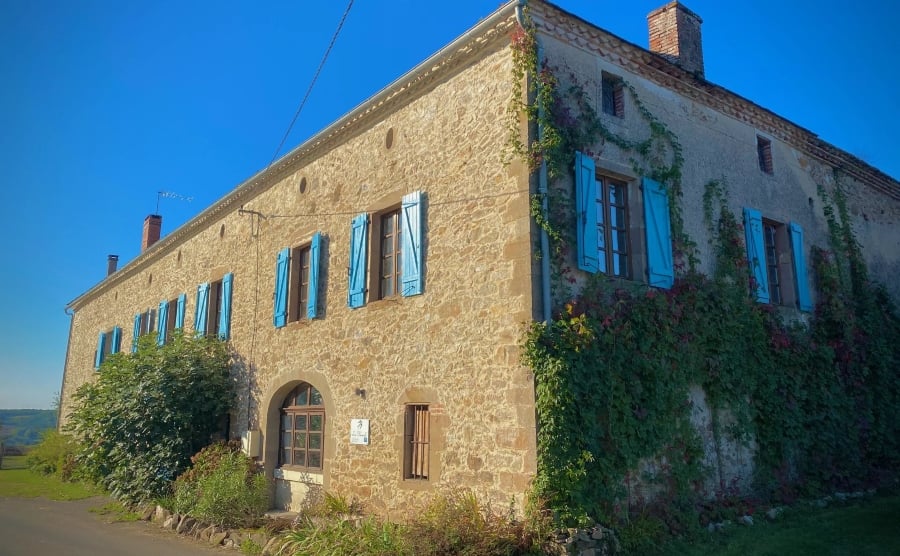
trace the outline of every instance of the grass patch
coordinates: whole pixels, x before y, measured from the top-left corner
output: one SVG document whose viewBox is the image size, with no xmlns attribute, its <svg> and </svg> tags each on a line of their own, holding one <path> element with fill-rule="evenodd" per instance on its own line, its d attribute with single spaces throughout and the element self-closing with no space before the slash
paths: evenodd
<svg viewBox="0 0 900 556">
<path fill-rule="evenodd" d="M 6 456 L 2 458 L 2 465 L 0 465 L 0 470 L 6 470 L 23 469 L 27 468 L 27 464 L 26 460 L 27 456 L 21 455 L 23 456 Z"/>
<path fill-rule="evenodd" d="M 118 501 L 111 501 L 101 506 L 89 509 L 89 511 L 105 517 L 108 522 L 132 522 L 140 520 L 140 514 L 130 509 Z"/>
<path fill-rule="evenodd" d="M 705 534 L 695 543 L 676 542 L 668 545 L 662 553 L 667 556 L 697 556 L 711 554 L 726 556 L 778 555 L 782 554 L 819 556 L 900 554 L 900 529 L 897 525 L 900 518 L 900 495 L 894 494 L 820 509 L 800 506 L 788 510 L 775 522 L 766 522 L 764 516 L 755 516 L 755 524 L 751 527 L 732 525 L 723 532 Z"/>
<path fill-rule="evenodd" d="M 54 476 L 44 476 L 25 468 L 25 456 L 5 456 L 3 460 L 0 472 L 0 497 L 15 497 L 24 498 L 43 497 L 54 500 L 78 500 L 102 494 L 99 490 L 92 486 L 81 483 L 65 482 Z"/>
</svg>

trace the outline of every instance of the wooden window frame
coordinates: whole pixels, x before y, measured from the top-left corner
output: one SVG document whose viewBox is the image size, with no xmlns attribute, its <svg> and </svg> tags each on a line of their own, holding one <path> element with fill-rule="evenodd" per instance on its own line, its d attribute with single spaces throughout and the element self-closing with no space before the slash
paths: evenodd
<svg viewBox="0 0 900 556">
<path fill-rule="evenodd" d="M 773 175 L 774 173 L 772 153 L 772 147 L 771 140 L 765 138 L 757 135 L 757 152 L 759 169 L 763 172 L 769 175 Z"/>
<path fill-rule="evenodd" d="M 788 228 L 784 223 L 763 217 L 762 221 L 763 231 L 763 247 L 765 259 L 770 304 L 782 306 L 794 306 L 796 303 L 795 282 L 792 253 Z"/>
<path fill-rule="evenodd" d="M 223 290 L 223 279 L 221 279 L 209 282 L 207 305 L 207 313 L 204 334 L 208 337 L 218 337 L 218 326 L 221 311 Z"/>
<path fill-rule="evenodd" d="M 605 114 L 620 118 L 624 118 L 624 84 L 621 77 L 605 72 L 601 72 L 601 111 Z"/>
<path fill-rule="evenodd" d="M 325 432 L 326 414 L 321 394 L 315 387 L 308 383 L 301 383 L 286 396 L 280 412 L 279 433 L 279 449 L 278 462 L 280 467 L 290 469 L 298 469 L 316 472 L 321 472 L 324 467 L 325 445 Z M 311 433 L 318 433 L 322 439 L 318 448 L 310 448 Z M 317 431 L 310 430 L 310 425 L 313 417 L 321 417 L 321 429 Z M 288 405 L 291 401 L 296 401 L 297 395 L 301 392 L 305 392 L 306 403 L 302 405 L 292 404 Z M 297 416 L 306 416 L 306 426 L 302 431 L 296 428 Z M 318 453 L 319 466 L 308 466 L 310 453 Z M 297 431 L 305 433 L 303 448 L 295 444 Z M 304 465 L 293 464 L 297 452 L 304 452 Z M 289 432 L 292 444 L 289 448 L 285 447 L 285 436 Z M 313 391 L 318 395 L 318 404 L 311 403 Z M 290 416 L 290 428 L 285 428 L 285 419 Z M 290 462 L 286 462 L 285 452 L 290 452 Z"/>
<path fill-rule="evenodd" d="M 294 322 L 307 320 L 307 305 L 309 297 L 309 281 L 311 265 L 311 243 L 307 243 L 291 249 L 288 289 L 288 305 L 287 322 Z"/>
<path fill-rule="evenodd" d="M 431 416 L 428 404 L 407 404 L 404 410 L 404 443 L 403 476 L 404 480 L 419 481 L 428 481 L 430 476 L 430 442 Z"/>
<path fill-rule="evenodd" d="M 377 234 L 378 241 L 377 246 L 377 265 L 378 299 L 386 299 L 400 296 L 402 288 L 402 229 L 401 225 L 402 217 L 400 207 L 395 207 L 377 214 L 378 229 Z M 388 240 L 391 245 L 391 254 L 386 254 L 385 244 Z"/>
<path fill-rule="evenodd" d="M 601 212 L 598 212 L 598 234 L 602 233 L 602 245 L 598 243 L 599 249 L 598 258 L 601 265 L 599 272 L 608 276 L 626 279 L 632 279 L 632 266 L 634 256 L 632 246 L 633 235 L 630 225 L 631 214 L 629 185 L 626 181 L 614 178 L 598 173 L 595 177 L 598 198 L 594 200 L 597 208 L 602 207 L 602 220 L 600 216 Z M 622 198 L 620 204 L 613 204 L 608 194 L 610 187 L 619 188 L 622 192 Z M 624 222 L 619 222 L 613 227 L 612 222 L 613 208 L 622 208 Z M 613 248 L 613 236 L 618 232 L 624 235 L 624 239 L 617 249 Z M 617 254 L 624 259 L 619 261 L 621 270 L 618 274 L 614 270 Z"/>
<path fill-rule="evenodd" d="M 140 336 L 148 334 L 155 331 L 155 316 L 156 312 L 154 309 L 150 308 L 140 314 L 141 323 L 140 326 Z"/>
<path fill-rule="evenodd" d="M 178 298 L 167 301 L 167 320 L 165 328 L 166 332 L 165 343 L 167 344 L 172 342 L 173 336 L 173 332 L 176 327 L 178 299 Z"/>
</svg>

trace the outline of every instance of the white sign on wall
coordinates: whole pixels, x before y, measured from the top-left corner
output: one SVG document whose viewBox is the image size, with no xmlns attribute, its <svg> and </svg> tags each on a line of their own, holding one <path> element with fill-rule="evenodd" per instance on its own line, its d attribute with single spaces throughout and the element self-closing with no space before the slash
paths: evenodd
<svg viewBox="0 0 900 556">
<path fill-rule="evenodd" d="M 369 445 L 369 419 L 351 419 L 350 436 L 350 443 L 360 445 Z"/>
</svg>

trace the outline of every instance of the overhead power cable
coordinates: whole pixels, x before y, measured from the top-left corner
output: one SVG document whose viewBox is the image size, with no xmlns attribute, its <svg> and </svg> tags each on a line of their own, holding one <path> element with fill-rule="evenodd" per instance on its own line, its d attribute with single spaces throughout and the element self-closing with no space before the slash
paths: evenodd
<svg viewBox="0 0 900 556">
<path fill-rule="evenodd" d="M 331 40 L 313 77 L 305 94 L 294 115 L 292 120 L 280 142 L 267 168 L 271 166 L 276 160 L 303 108 L 332 49 L 338 37 L 353 4 L 354 0 L 350 0 L 333 35 Z"/>
</svg>

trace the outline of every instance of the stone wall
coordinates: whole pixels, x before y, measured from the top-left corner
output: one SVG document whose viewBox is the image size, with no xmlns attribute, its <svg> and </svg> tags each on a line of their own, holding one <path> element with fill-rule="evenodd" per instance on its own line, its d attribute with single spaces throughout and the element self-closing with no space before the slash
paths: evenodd
<svg viewBox="0 0 900 556">
<path fill-rule="evenodd" d="M 505 110 L 511 90 L 511 59 L 505 35 L 482 44 L 480 53 L 393 109 L 384 109 L 366 125 L 290 168 L 273 184 L 243 203 L 243 211 L 222 211 L 191 237 L 174 244 L 161 241 L 140 269 L 125 268 L 76 303 L 62 404 L 64 417 L 71 407 L 74 388 L 95 376 L 93 364 L 98 332 L 117 325 L 123 328 L 122 350 L 130 349 L 133 315 L 186 292 L 186 328 L 192 330 L 197 284 L 234 274 L 230 343 L 242 376 L 248 377 L 231 418 L 232 436 L 254 429 L 262 432 L 262 460 L 269 476 L 277 475 L 277 501 L 285 507 L 298 507 L 307 488 L 321 488 L 357 498 L 380 513 L 398 513 L 444 486 L 468 486 L 485 498 L 505 506 L 513 497 L 519 503 L 534 471 L 535 434 L 532 376 L 519 362 L 519 340 L 525 324 L 535 317 L 528 177 L 519 165 L 503 165 L 500 149 L 506 142 Z M 358 310 L 347 307 L 351 218 L 361 212 L 373 213 L 399 204 L 401 196 L 417 190 L 424 194 L 424 294 L 370 301 Z M 322 392 L 326 414 L 324 470 L 320 473 L 278 468 L 280 408 L 285 395 L 303 380 Z M 307 243 L 316 231 L 324 237 L 318 317 L 275 328 L 272 321 L 276 255 L 280 249 Z M 429 481 L 402 479 L 404 408 L 407 403 L 429 404 L 431 416 Z M 369 445 L 350 445 L 350 421 L 355 418 L 370 419 Z"/>
<path fill-rule="evenodd" d="M 873 277 L 886 285 L 895 298 L 900 300 L 900 287 L 894 278 L 900 269 L 900 188 L 894 196 L 853 178 L 804 150 L 804 144 L 791 140 L 801 132 L 793 125 L 770 114 L 757 119 L 758 107 L 671 67 L 665 72 L 649 67 L 657 61 L 603 32 L 538 5 L 532 10 L 547 65 L 559 79 L 558 90 L 565 92 L 573 85 L 583 88 L 601 121 L 612 133 L 632 143 L 646 140 L 652 134 L 648 120 L 640 113 L 637 100 L 676 136 L 683 153 L 681 206 L 686 233 L 697 245 L 700 273 L 713 274 L 714 255 L 703 211 L 703 197 L 707 184 L 716 179 L 727 187 L 727 205 L 740 220 L 745 206 L 761 211 L 763 218 L 784 229 L 791 221 L 800 225 L 804 233 L 803 251 L 812 303 L 816 302 L 815 279 L 811 264 L 811 247 L 829 248 L 829 234 L 818 186 L 831 193 L 838 184 L 845 188 L 853 225 Z M 635 153 L 603 140 L 582 147 L 596 164 L 597 173 L 627 184 L 631 281 L 647 283 L 640 167 L 647 161 L 632 162 Z M 690 394 L 693 409 L 692 420 L 704 443 L 704 462 L 712 471 L 707 489 L 712 493 L 720 483 L 747 486 L 753 470 L 754 442 L 745 447 L 726 438 L 714 438 L 711 411 L 702 388 L 694 387 Z M 801 313 L 794 302 L 790 245 L 783 243 L 779 263 L 788 270 L 783 277 L 784 301 L 778 309 L 789 320 L 805 320 L 809 313 Z M 622 115 L 603 113 L 601 74 L 619 77 L 626 83 Z M 588 275 L 578 270 L 575 245 L 569 251 L 570 283 L 564 283 L 553 293 L 556 306 L 568 300 L 564 296 L 577 292 Z M 758 137 L 771 143 L 772 173 L 761 170 L 757 150 Z M 555 185 L 555 195 L 573 195 L 558 204 L 574 206 L 574 175 Z M 667 85 L 674 75 L 681 75 L 679 87 L 695 89 L 688 95 Z M 721 105 L 736 106 L 742 102 L 748 106 L 747 112 L 727 113 Z M 652 486 L 638 485 L 642 495 L 652 495 Z M 722 413 L 717 417 L 727 423 L 731 416 Z M 575 221 L 569 231 L 574 242 Z M 662 156 L 671 164 L 670 151 Z M 646 462 L 646 472 L 655 462 Z"/>
</svg>

